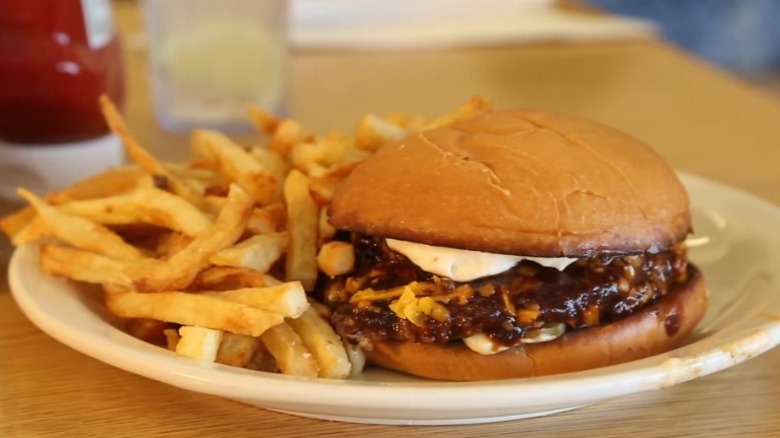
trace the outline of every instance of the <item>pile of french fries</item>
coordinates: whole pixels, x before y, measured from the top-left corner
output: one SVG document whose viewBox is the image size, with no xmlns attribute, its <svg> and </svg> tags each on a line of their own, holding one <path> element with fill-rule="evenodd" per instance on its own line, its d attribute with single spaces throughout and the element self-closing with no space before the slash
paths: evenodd
<svg viewBox="0 0 780 438">
<path fill-rule="evenodd" d="M 434 120 L 397 114 L 385 117 L 367 115 L 360 120 L 353 136 L 336 133 L 316 137 L 293 119 L 280 119 L 258 108 L 250 108 L 249 116 L 266 140 L 262 144 L 245 148 L 216 131 L 196 130 L 191 136 L 192 162 L 164 164 L 137 142 L 114 105 L 106 97 L 100 101 L 109 127 L 122 139 L 132 163 L 91 177 L 72 186 L 41 197 L 21 187 L 17 192 L 30 205 L 0 220 L 0 227 L 14 245 L 37 244 L 40 249 L 40 267 L 48 274 L 102 286 L 106 308 L 124 322 L 123 329 L 133 336 L 165 347 L 187 357 L 251 369 L 308 377 L 345 378 L 361 372 L 365 361 L 358 347 L 342 342 L 329 323 L 329 310 L 311 297 L 319 275 L 335 276 L 350 272 L 354 266 L 354 252 L 350 243 L 333 240 L 335 229 L 328 223 L 327 208 L 335 188 L 360 161 L 384 144 L 406 136 L 410 132 L 442 126 L 491 110 L 489 101 L 476 97 L 451 113 Z"/>
</svg>

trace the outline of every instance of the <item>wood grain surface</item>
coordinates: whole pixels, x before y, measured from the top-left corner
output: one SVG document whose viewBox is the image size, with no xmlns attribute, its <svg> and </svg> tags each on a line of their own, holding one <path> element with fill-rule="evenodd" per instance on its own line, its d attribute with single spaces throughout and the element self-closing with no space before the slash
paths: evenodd
<svg viewBox="0 0 780 438">
<path fill-rule="evenodd" d="M 453 108 L 475 93 L 491 97 L 497 106 L 545 108 L 590 117 L 625 130 L 651 144 L 677 168 L 739 187 L 780 206 L 780 102 L 656 40 L 619 43 L 571 45 L 552 44 L 439 51 L 383 52 L 295 51 L 290 82 L 291 111 L 306 125 L 319 132 L 350 128 L 363 113 L 401 111 L 434 115 Z M 554 437 L 560 436 L 635 437 L 709 436 L 780 437 L 780 348 L 735 368 L 665 390 L 638 394 L 548 417 L 484 425 L 443 427 L 395 427 L 336 423 L 281 414 L 175 388 L 110 367 L 62 345 L 38 330 L 23 316 L 12 299 L 3 274 L 0 287 L 0 437 L 158 436 L 163 437 L 244 436 L 450 436 L 477 437 L 503 435 Z M 187 157 L 186 136 L 161 132 L 154 121 L 146 76 L 146 52 L 138 46 L 136 33 L 141 27 L 136 2 L 115 2 L 119 27 L 125 37 L 128 95 L 126 110 L 130 125 L 142 142 L 164 157 L 172 159 Z M 2 264 L 7 264 L 8 248 L 4 241 Z"/>
</svg>

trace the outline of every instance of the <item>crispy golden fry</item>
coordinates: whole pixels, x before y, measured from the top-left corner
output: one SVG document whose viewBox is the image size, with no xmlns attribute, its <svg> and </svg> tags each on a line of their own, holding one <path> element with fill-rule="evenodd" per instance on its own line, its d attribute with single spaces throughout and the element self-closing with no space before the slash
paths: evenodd
<svg viewBox="0 0 780 438">
<path fill-rule="evenodd" d="M 212 217 L 216 217 L 227 201 L 227 197 L 220 195 L 208 195 L 204 197 L 204 205 L 201 207 L 204 213 Z"/>
<path fill-rule="evenodd" d="M 247 233 L 251 235 L 258 234 L 267 234 L 275 232 L 283 228 L 286 222 L 286 206 L 281 202 L 277 202 L 264 207 L 255 207 L 253 210 L 246 228 Z M 226 202 L 226 198 L 222 196 L 206 196 L 206 202 L 207 206 L 206 213 L 210 216 L 216 217 L 218 213 L 224 206 Z"/>
<path fill-rule="evenodd" d="M 163 259 L 169 258 L 173 255 L 181 251 L 192 242 L 193 238 L 189 236 L 180 233 L 172 232 L 166 234 L 157 241 L 156 252 L 159 257 Z"/>
<path fill-rule="evenodd" d="M 362 118 L 355 131 L 355 143 L 358 148 L 370 151 L 375 151 L 384 144 L 402 139 L 409 134 L 407 130 L 387 120 L 372 114 L 369 114 Z"/>
<path fill-rule="evenodd" d="M 290 243 L 287 254 L 286 263 L 286 280 L 300 280 L 306 290 L 310 290 L 314 287 L 317 276 L 316 256 L 317 242 L 318 217 L 319 213 L 316 205 L 309 194 L 308 182 L 305 176 L 297 170 L 292 170 L 284 184 L 284 193 L 287 206 L 288 225 L 290 236 Z"/>
<path fill-rule="evenodd" d="M 9 239 L 13 239 L 16 235 L 29 226 L 32 221 L 36 218 L 36 212 L 32 207 L 28 206 L 21 209 L 0 219 L 0 229 Z M 19 244 L 13 243 L 18 246 Z"/>
<path fill-rule="evenodd" d="M 273 327 L 266 331 L 260 338 L 268 351 L 275 359 L 278 367 L 285 374 L 309 377 L 317 377 L 319 373 L 319 367 L 316 360 L 310 351 L 305 346 L 300 336 L 287 322 Z"/>
<path fill-rule="evenodd" d="M 132 266 L 129 262 L 116 260 L 89 252 L 54 244 L 42 244 L 40 250 L 40 265 L 43 271 L 53 275 L 60 276 L 83 282 L 95 284 L 112 285 L 121 290 L 127 290 L 133 287 L 133 279 L 128 273 Z"/>
<path fill-rule="evenodd" d="M 53 205 L 57 205 L 69 202 L 115 195 L 129 192 L 134 190 L 149 183 L 150 181 L 149 175 L 140 168 L 136 166 L 125 166 L 117 168 L 110 169 L 91 177 L 82 180 L 67 188 L 51 193 L 44 198 L 47 202 Z"/>
<path fill-rule="evenodd" d="M 216 359 L 223 335 L 222 331 L 208 328 L 193 326 L 183 326 L 178 329 L 180 337 L 175 348 L 176 353 L 186 357 L 212 362 Z"/>
<path fill-rule="evenodd" d="M 339 161 L 350 147 L 350 139 L 333 134 L 325 139 L 314 139 L 313 141 L 297 143 L 293 145 L 290 156 L 291 161 L 294 167 L 303 172 L 309 174 L 312 169 L 318 167 L 324 168 L 328 165 Z"/>
<path fill-rule="evenodd" d="M 124 194 L 109 197 L 79 201 L 63 204 L 57 207 L 61 211 L 88 219 L 97 223 L 110 225 L 143 223 L 159 226 L 183 233 L 189 236 L 194 236 L 201 233 L 212 224 L 211 220 L 194 206 L 182 198 L 165 191 L 153 188 L 148 188 Z"/>
<path fill-rule="evenodd" d="M 310 178 L 309 183 L 309 187 L 310 195 L 317 205 L 321 207 L 329 206 L 335 189 L 335 184 L 331 184 L 318 178 Z"/>
<path fill-rule="evenodd" d="M 175 351 L 179 341 L 181 337 L 180 336 L 177 329 L 169 328 L 162 331 L 165 337 L 165 345 L 168 350 Z"/>
<path fill-rule="evenodd" d="M 370 153 L 358 148 L 352 138 L 337 133 L 333 133 L 326 137 L 306 142 L 296 143 L 291 150 L 290 158 L 294 167 L 312 177 L 325 177 L 335 168 L 351 165 L 363 160 Z"/>
<path fill-rule="evenodd" d="M 255 235 L 233 246 L 224 249 L 212 255 L 209 260 L 212 264 L 220 266 L 228 266 L 248 268 L 263 272 L 268 271 L 271 267 L 283 254 L 288 244 L 289 238 L 289 232 L 280 232 L 271 234 Z"/>
<path fill-rule="evenodd" d="M 346 378 L 351 373 L 351 364 L 341 339 L 334 331 L 329 322 L 321 318 L 314 309 L 310 308 L 299 317 L 287 320 L 301 337 L 305 345 L 313 354 L 319 366 L 319 376 L 327 378 Z"/>
<path fill-rule="evenodd" d="M 20 246 L 26 244 L 40 241 L 47 237 L 51 237 L 51 232 L 42 219 L 36 213 L 32 220 L 19 230 L 12 235 L 11 240 L 15 246 Z M 35 211 L 32 207 L 30 211 Z"/>
<path fill-rule="evenodd" d="M 331 277 L 346 274 L 352 271 L 355 265 L 355 257 L 353 245 L 347 242 L 335 241 L 331 241 L 322 246 L 317 257 L 317 263 L 320 270 Z"/>
<path fill-rule="evenodd" d="M 276 152 L 285 157 L 289 156 L 294 145 L 306 141 L 310 140 L 314 137 L 305 131 L 296 121 L 289 119 L 285 119 L 280 121 L 276 129 L 272 134 L 268 145 L 268 149 Z"/>
<path fill-rule="evenodd" d="M 484 114 L 492 110 L 492 103 L 487 99 L 481 96 L 474 96 L 467 103 L 454 111 L 430 122 L 421 128 L 423 130 L 432 129 L 445 126 L 448 126 L 459 121 L 474 118 Z"/>
<path fill-rule="evenodd" d="M 149 272 L 137 274 L 134 284 L 139 291 L 150 292 L 168 290 L 181 290 L 187 287 L 195 278 L 199 272 L 209 266 L 209 258 L 215 253 L 233 244 L 243 233 L 253 207 L 253 202 L 243 190 L 236 185 L 231 185 L 230 191 L 227 202 L 214 223 L 197 236 L 191 243 L 162 263 L 154 265 Z"/>
<path fill-rule="evenodd" d="M 249 118 L 253 125 L 261 132 L 269 136 L 273 135 L 277 130 L 282 121 L 279 117 L 256 105 L 249 105 L 248 112 Z"/>
<path fill-rule="evenodd" d="M 236 334 L 228 332 L 223 332 L 222 339 L 217 352 L 215 361 L 221 364 L 238 367 L 244 367 L 251 362 L 261 345 L 259 338 L 245 335 Z M 274 330 L 273 326 L 268 330 Z"/>
<path fill-rule="evenodd" d="M 240 303 L 271 312 L 280 314 L 286 317 L 297 318 L 310 307 L 309 303 L 305 292 L 299 282 L 286 282 L 278 285 L 260 288 L 251 288 L 239 289 L 217 292 L 201 292 L 202 294 Z"/>
<path fill-rule="evenodd" d="M 204 204 L 203 196 L 192 189 L 178 179 L 160 162 L 140 145 L 128 129 L 124 120 L 117 109 L 107 96 L 101 96 L 100 102 L 103 113 L 107 123 L 112 131 L 121 138 L 130 157 L 135 161 L 145 170 L 157 178 L 162 178 L 166 187 L 173 193 L 182 197 L 192 204 L 201 208 Z"/>
<path fill-rule="evenodd" d="M 270 222 L 278 229 L 286 225 L 287 221 L 287 212 L 285 203 L 280 200 L 280 202 L 266 206 L 261 209 L 262 213 L 268 217 Z"/>
<path fill-rule="evenodd" d="M 270 275 L 262 273 L 252 269 L 240 268 L 217 266 L 213 266 L 201 271 L 191 285 L 192 290 L 204 290 L 221 291 L 237 289 L 263 287 L 272 286 L 283 283 Z"/>
<path fill-rule="evenodd" d="M 286 159 L 286 158 L 277 152 L 264 147 L 254 146 L 249 151 L 250 155 L 269 173 L 279 182 L 283 181 L 287 174 L 291 168 L 291 164 Z"/>
<path fill-rule="evenodd" d="M 204 160 L 199 162 L 192 162 L 183 164 L 171 163 L 166 163 L 166 167 L 174 176 L 196 192 L 202 194 L 206 194 L 213 191 L 217 188 L 224 188 L 225 193 L 227 193 L 227 188 L 231 181 L 224 176 Z"/>
<path fill-rule="evenodd" d="M 107 228 L 88 220 L 59 211 L 32 193 L 24 189 L 18 189 L 17 193 L 31 204 L 52 234 L 59 239 L 76 247 L 82 249 L 122 260 L 140 260 L 145 258 L 144 254 L 137 248 L 124 242 L 120 237 Z"/>
<path fill-rule="evenodd" d="M 261 208 L 255 208 L 247 224 L 247 232 L 251 234 L 269 234 L 281 229 L 286 223 L 286 208 L 284 204 L 280 202 Z"/>
<path fill-rule="evenodd" d="M 195 154 L 204 158 L 210 162 L 222 172 L 225 176 L 234 181 L 252 196 L 254 200 L 263 205 L 267 205 L 276 201 L 280 190 L 280 180 L 274 174 L 278 170 L 265 168 L 259 161 L 255 159 L 244 149 L 233 142 L 230 138 L 216 131 L 202 130 L 195 130 L 192 135 L 191 147 Z"/>
<path fill-rule="evenodd" d="M 318 205 L 323 206 L 329 205 L 334 192 L 336 188 L 349 174 L 360 161 L 355 161 L 347 163 L 335 165 L 327 169 L 323 168 L 315 172 L 317 176 L 310 175 L 309 182 L 309 189 L 312 197 Z"/>
<path fill-rule="evenodd" d="M 166 260 L 149 259 L 134 263 L 128 263 L 91 253 L 52 245 L 45 245 L 41 254 L 41 266 L 48 272 L 84 282 L 110 284 L 146 292 L 181 290 L 185 288 L 195 279 L 199 272 L 209 265 L 208 258 L 213 254 L 235 242 L 242 233 L 252 206 L 252 200 L 237 186 L 232 190 L 228 201 L 216 222 L 179 251 Z"/>
<path fill-rule="evenodd" d="M 148 318 L 185 325 L 197 326 L 252 336 L 259 336 L 269 328 L 282 323 L 284 319 L 283 315 L 258 309 L 247 305 L 203 294 L 180 292 L 168 292 L 146 293 L 129 292 L 116 294 L 105 294 L 105 302 L 110 312 L 117 316 L 125 318 Z"/>
</svg>

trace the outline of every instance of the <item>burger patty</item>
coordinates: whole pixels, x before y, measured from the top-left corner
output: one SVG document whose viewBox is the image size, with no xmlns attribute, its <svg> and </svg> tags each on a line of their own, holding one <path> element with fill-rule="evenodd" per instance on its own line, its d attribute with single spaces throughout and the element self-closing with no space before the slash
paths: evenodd
<svg viewBox="0 0 780 438">
<path fill-rule="evenodd" d="M 515 346 L 533 330 L 564 324 L 568 330 L 603 324 L 623 318 L 659 300 L 674 284 L 686 281 L 686 253 L 683 244 L 664 252 L 623 255 L 606 255 L 578 260 L 561 271 L 524 260 L 506 272 L 464 283 L 459 283 L 423 271 L 401 254 L 391 250 L 382 239 L 355 234 L 352 238 L 356 256 L 356 266 L 353 273 L 331 279 L 325 286 L 324 300 L 333 310 L 332 321 L 340 335 L 352 341 L 366 345 L 373 341 L 395 340 L 428 343 L 444 343 L 480 333 L 488 335 L 495 344 Z M 399 301 L 407 288 L 414 293 L 413 303 L 422 309 L 413 319 L 399 314 Z M 427 303 L 418 300 L 430 296 Z"/>
</svg>

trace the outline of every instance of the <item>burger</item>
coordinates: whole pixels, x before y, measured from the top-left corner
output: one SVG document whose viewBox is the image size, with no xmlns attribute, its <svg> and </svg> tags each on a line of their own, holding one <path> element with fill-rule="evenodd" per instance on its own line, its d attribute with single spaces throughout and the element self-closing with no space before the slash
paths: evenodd
<svg viewBox="0 0 780 438">
<path fill-rule="evenodd" d="M 322 291 L 337 332 L 348 341 L 362 346 L 371 364 L 426 378 L 463 381 L 526 377 L 578 371 L 617 364 L 665 352 L 679 346 L 699 323 L 707 306 L 707 291 L 700 271 L 687 260 L 685 240 L 692 229 L 688 195 L 673 169 L 648 146 L 624 133 L 587 120 L 545 112 L 512 110 L 491 112 L 444 127 L 418 132 L 384 147 L 360 164 L 334 193 L 328 219 L 354 247 L 356 260 L 353 272 L 328 279 Z"/>
</svg>

